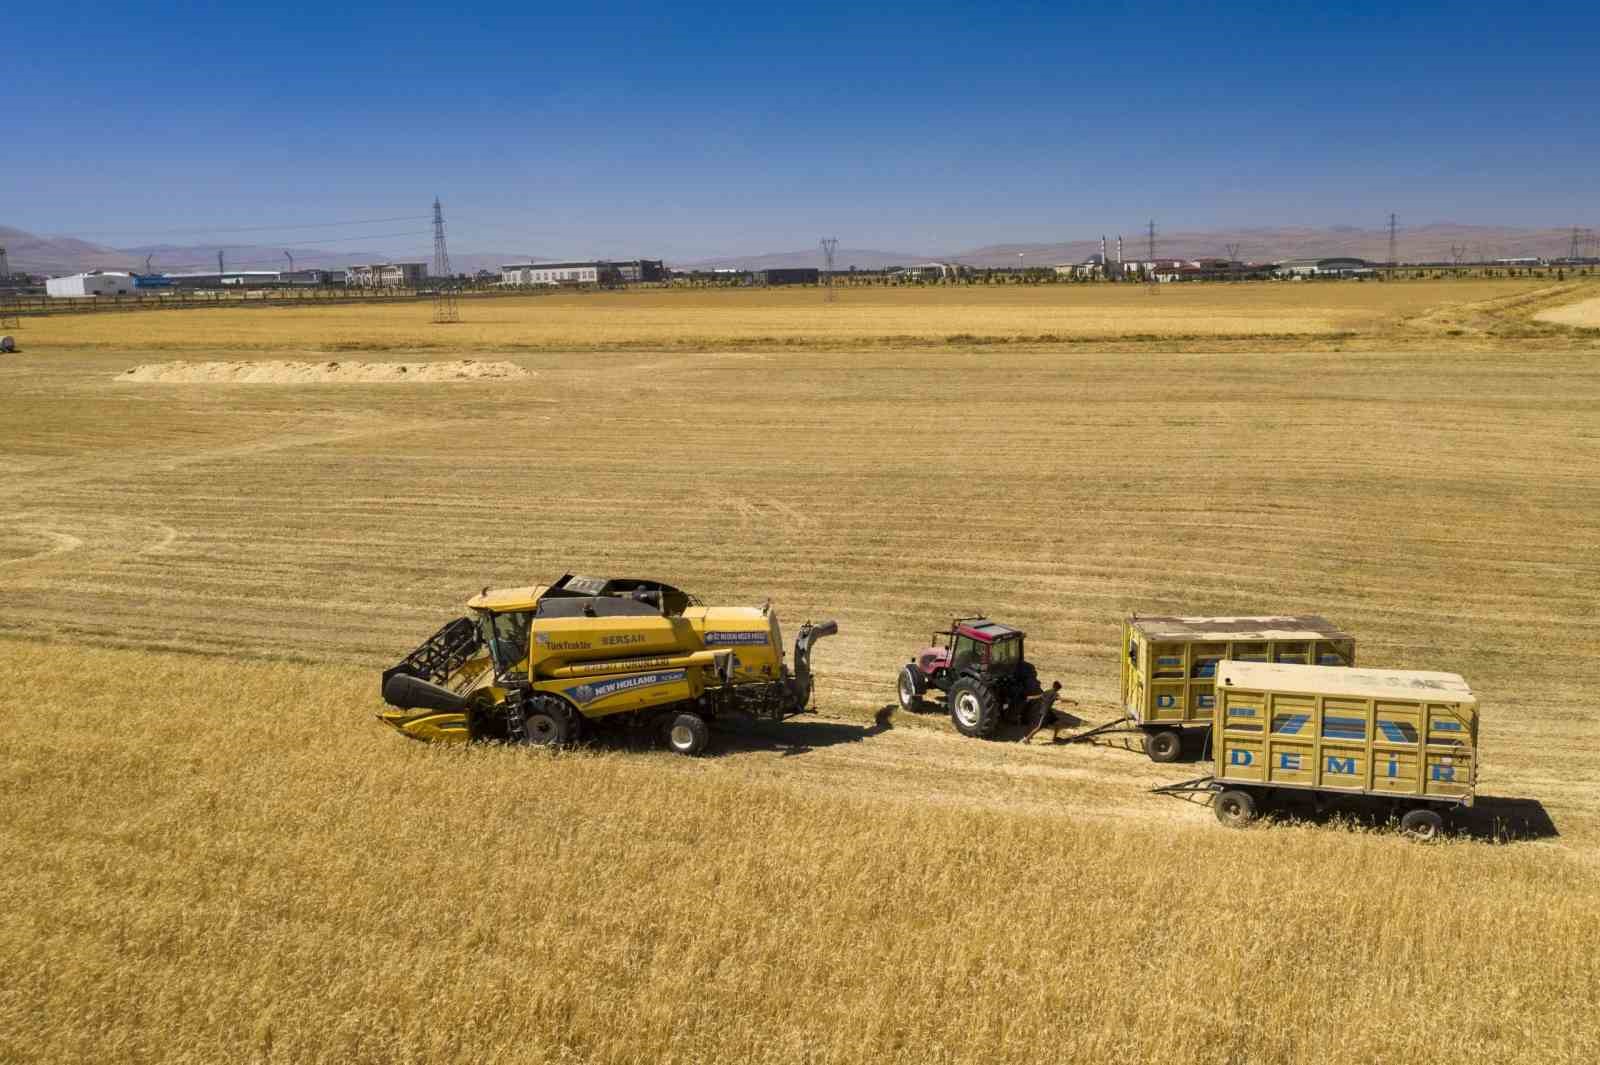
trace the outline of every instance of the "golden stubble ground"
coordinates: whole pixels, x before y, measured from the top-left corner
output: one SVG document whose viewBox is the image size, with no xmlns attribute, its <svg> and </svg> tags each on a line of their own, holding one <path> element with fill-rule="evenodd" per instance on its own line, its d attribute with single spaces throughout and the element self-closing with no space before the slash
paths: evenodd
<svg viewBox="0 0 1600 1065">
<path fill-rule="evenodd" d="M 48 316 L 27 319 L 24 341 L 32 350 L 81 349 L 163 351 L 241 350 L 340 353 L 374 351 L 772 350 L 1015 346 L 1069 348 L 1094 343 L 1172 350 L 1351 348 L 1450 347 L 1460 349 L 1532 344 L 1545 349 L 1600 341 L 1582 322 L 1552 323 L 1533 318 L 1535 312 L 1600 291 L 1592 279 L 1518 279 L 1395 282 L 1357 281 L 1163 285 L 1099 284 L 844 287 L 831 305 L 815 287 L 546 293 L 533 296 L 463 297 L 461 323 L 443 327 L 432 325 L 430 302 L 287 306 L 266 300 L 258 306 Z"/>
<path fill-rule="evenodd" d="M 1600 375 L 1589 352 L 1222 354 L 991 351 L 510 354 L 524 380 L 410 385 L 176 385 L 115 382 L 150 351 L 33 354 L 0 367 L 1 783 L 9 801 L 0 859 L 13 917 L 0 928 L 0 1059 L 30 1062 L 1083 1061 L 1089 1062 L 1592 1061 L 1600 1052 L 1600 805 L 1592 699 L 1600 519 Z M 1461 671 L 1483 700 L 1483 813 L 1466 839 L 1422 848 L 1375 827 L 1312 818 L 1230 833 L 1197 808 L 1144 790 L 1201 771 L 1114 749 L 965 741 L 936 716 L 887 713 L 895 668 L 950 613 L 986 610 L 1029 629 L 1030 656 L 1098 721 L 1114 714 L 1118 625 L 1125 612 L 1321 611 L 1358 634 L 1364 664 Z M 437 751 L 406 742 L 375 723 L 377 674 L 483 586 L 544 579 L 565 570 L 657 575 L 719 603 L 773 602 L 786 622 L 837 616 L 842 634 L 819 645 L 817 715 L 717 736 L 718 755 L 693 762 L 646 749 Z"/>
</svg>

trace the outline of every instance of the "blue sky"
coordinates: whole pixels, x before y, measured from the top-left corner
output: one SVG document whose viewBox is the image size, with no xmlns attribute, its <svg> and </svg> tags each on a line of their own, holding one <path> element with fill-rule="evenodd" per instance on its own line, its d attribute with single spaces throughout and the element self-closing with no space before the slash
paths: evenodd
<svg viewBox="0 0 1600 1065">
<path fill-rule="evenodd" d="M 1600 225 L 1600 4 L 1308 4 L 770 5 L 504 4 L 33 5 L 5 15 L 5 126 L 0 138 L 0 224 L 123 245 L 225 239 L 290 244 L 310 237 L 374 251 L 427 252 L 427 204 L 444 198 L 453 249 L 533 254 L 694 257 L 809 248 L 820 234 L 838 234 L 843 246 L 933 253 L 993 242 L 1054 241 L 1133 231 L 1152 216 L 1165 231 L 1250 225 L 1380 225 L 1391 209 L 1410 224 Z M 394 217 L 416 221 L 310 230 L 301 225 Z"/>
</svg>

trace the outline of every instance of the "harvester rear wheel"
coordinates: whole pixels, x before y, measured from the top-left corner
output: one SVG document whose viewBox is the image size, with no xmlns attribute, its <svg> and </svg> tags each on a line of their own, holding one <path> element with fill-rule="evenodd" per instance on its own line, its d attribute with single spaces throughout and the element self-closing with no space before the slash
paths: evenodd
<svg viewBox="0 0 1600 1065">
<path fill-rule="evenodd" d="M 557 748 L 566 746 L 574 740 L 576 729 L 572 714 L 564 702 L 558 698 L 546 695 L 535 695 L 526 702 L 524 729 L 527 744 Z"/>
<path fill-rule="evenodd" d="M 1417 808 L 1406 812 L 1402 817 L 1400 823 L 1401 832 L 1413 839 L 1423 842 L 1430 842 L 1440 838 L 1444 829 L 1443 819 L 1436 811 L 1426 808 Z"/>
<path fill-rule="evenodd" d="M 903 711 L 912 712 L 918 708 L 925 688 L 925 679 L 915 665 L 908 663 L 901 671 L 898 679 L 897 692 L 899 706 Z"/>
<path fill-rule="evenodd" d="M 1144 744 L 1146 753 L 1154 763 L 1171 763 L 1178 759 L 1182 750 L 1182 735 L 1176 730 L 1165 729 L 1146 734 Z"/>
<path fill-rule="evenodd" d="M 1214 811 L 1219 822 L 1230 827 L 1243 827 L 1257 816 L 1257 805 L 1253 796 L 1247 791 L 1231 789 L 1224 791 L 1217 795 L 1214 801 Z"/>
<path fill-rule="evenodd" d="M 663 719 L 662 730 L 663 741 L 669 749 L 687 756 L 698 756 L 706 750 L 710 739 L 709 727 L 705 719 L 698 714 L 690 712 L 681 712 L 674 714 L 669 714 Z"/>
<path fill-rule="evenodd" d="M 970 677 L 965 677 L 956 681 L 950 689 L 948 705 L 954 727 L 963 735 L 976 738 L 991 738 L 1000 724 L 1000 708 L 993 691 L 980 680 Z"/>
</svg>

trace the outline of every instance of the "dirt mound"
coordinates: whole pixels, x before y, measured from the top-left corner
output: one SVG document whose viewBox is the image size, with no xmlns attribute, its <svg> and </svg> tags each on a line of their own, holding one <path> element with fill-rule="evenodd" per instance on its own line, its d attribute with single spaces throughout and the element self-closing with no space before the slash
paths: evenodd
<svg viewBox="0 0 1600 1065">
<path fill-rule="evenodd" d="M 271 361 L 203 362 L 181 361 L 147 364 L 134 367 L 117 376 L 117 381 L 160 383 L 276 384 L 363 383 L 429 383 L 526 378 L 532 375 L 529 371 L 505 361 L 483 362 L 468 359 L 445 362 L 404 363 L 347 361 L 307 362 Z"/>
<path fill-rule="evenodd" d="M 1600 329 L 1600 298 L 1593 298 L 1544 311 L 1535 315 L 1536 319 L 1556 324 L 1595 329 Z"/>
</svg>

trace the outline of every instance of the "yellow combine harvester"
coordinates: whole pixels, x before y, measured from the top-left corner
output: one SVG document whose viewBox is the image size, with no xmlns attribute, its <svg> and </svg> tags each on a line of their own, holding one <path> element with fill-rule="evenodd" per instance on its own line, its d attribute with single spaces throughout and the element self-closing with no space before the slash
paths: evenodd
<svg viewBox="0 0 1600 1065">
<path fill-rule="evenodd" d="M 568 576 L 550 585 L 485 591 L 468 602 L 469 615 L 453 620 L 383 676 L 382 697 L 393 708 L 379 717 L 409 737 L 452 743 L 483 739 L 557 746 L 575 741 L 585 723 L 605 721 L 652 729 L 674 750 L 691 755 L 703 752 L 709 738 L 709 719 L 733 711 L 775 721 L 806 710 L 812 691 L 810 652 L 817 639 L 837 633 L 836 621 L 802 625 L 795 642 L 793 670 L 785 661 L 778 619 L 769 608 L 707 607 L 680 590 L 659 581 Z"/>
</svg>

